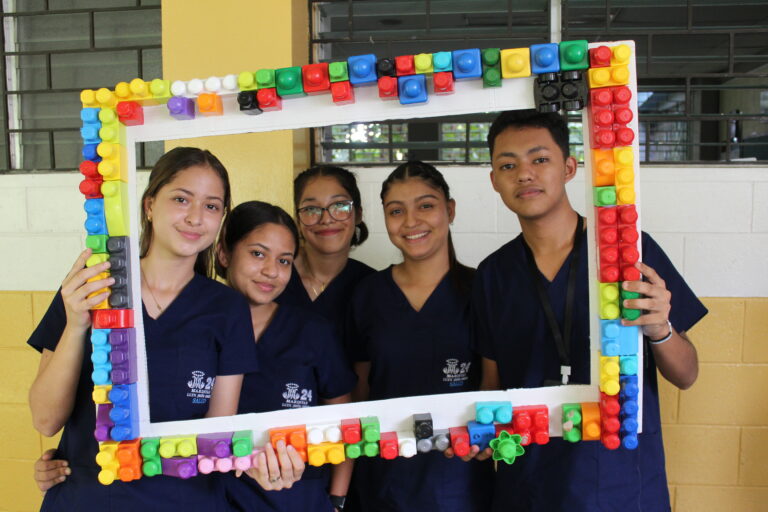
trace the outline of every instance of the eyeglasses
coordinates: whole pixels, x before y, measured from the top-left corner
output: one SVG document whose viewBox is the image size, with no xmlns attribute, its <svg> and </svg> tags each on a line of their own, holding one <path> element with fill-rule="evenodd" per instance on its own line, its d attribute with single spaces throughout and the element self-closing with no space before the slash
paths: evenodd
<svg viewBox="0 0 768 512">
<path fill-rule="evenodd" d="M 354 202 L 351 200 L 345 200 L 332 203 L 326 207 L 314 206 L 307 206 L 297 210 L 298 217 L 302 224 L 308 227 L 315 225 L 320 222 L 324 211 L 327 211 L 331 219 L 338 221 L 347 221 L 352 215 Z"/>
</svg>

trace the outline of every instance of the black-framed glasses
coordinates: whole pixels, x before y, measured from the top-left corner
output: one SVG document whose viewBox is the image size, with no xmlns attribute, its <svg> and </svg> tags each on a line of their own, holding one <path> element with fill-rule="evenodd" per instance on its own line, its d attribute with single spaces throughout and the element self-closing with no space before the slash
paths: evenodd
<svg viewBox="0 0 768 512">
<path fill-rule="evenodd" d="M 314 206 L 308 206 L 297 209 L 298 217 L 302 224 L 309 227 L 315 225 L 320 222 L 324 211 L 327 211 L 329 215 L 333 220 L 340 221 L 345 221 L 352 217 L 354 203 L 352 200 L 345 200 L 332 203 L 326 207 Z"/>
</svg>

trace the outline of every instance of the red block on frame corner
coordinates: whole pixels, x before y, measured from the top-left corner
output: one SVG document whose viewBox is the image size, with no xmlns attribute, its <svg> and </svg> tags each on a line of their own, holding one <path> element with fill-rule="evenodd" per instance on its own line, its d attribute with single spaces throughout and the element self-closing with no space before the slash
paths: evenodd
<svg viewBox="0 0 768 512">
<path fill-rule="evenodd" d="M 332 90 L 328 67 L 328 63 L 317 63 L 302 66 L 302 79 L 304 92 L 311 95 L 321 94 Z"/>
</svg>

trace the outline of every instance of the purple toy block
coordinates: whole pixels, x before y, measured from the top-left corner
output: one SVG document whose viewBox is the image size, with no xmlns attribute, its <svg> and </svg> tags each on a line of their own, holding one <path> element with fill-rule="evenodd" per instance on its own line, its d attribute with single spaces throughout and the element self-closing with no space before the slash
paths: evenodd
<svg viewBox="0 0 768 512">
<path fill-rule="evenodd" d="M 187 98 L 179 96 L 174 96 L 168 100 L 167 107 L 171 116 L 178 120 L 190 120 L 195 118 L 195 101 L 191 98 Z"/>
<path fill-rule="evenodd" d="M 109 335 L 109 340 L 112 350 L 110 353 L 110 359 L 112 366 L 111 379 L 113 384 L 131 384 L 137 382 L 136 352 L 135 331 L 132 327 L 125 329 L 112 329 Z"/>
<path fill-rule="evenodd" d="M 203 456 L 221 458 L 232 456 L 231 447 L 233 431 L 224 433 L 219 433 L 201 434 L 197 436 L 197 454 Z"/>
<path fill-rule="evenodd" d="M 183 479 L 187 479 L 198 475 L 197 464 L 197 456 L 193 456 L 187 458 L 181 457 L 163 458 L 161 459 L 162 469 L 162 474 L 168 476 L 178 477 Z"/>
<path fill-rule="evenodd" d="M 109 432 L 114 425 L 114 423 L 111 419 L 109 414 L 113 406 L 110 402 L 109 404 L 98 404 L 97 406 L 96 427 L 94 432 L 94 436 L 97 441 L 102 442 L 110 440 Z"/>
</svg>

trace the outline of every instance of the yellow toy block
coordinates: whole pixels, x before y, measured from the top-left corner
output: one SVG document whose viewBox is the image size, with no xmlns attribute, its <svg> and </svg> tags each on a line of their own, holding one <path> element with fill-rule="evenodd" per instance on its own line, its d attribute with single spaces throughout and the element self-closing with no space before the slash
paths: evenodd
<svg viewBox="0 0 768 512">
<path fill-rule="evenodd" d="M 610 67 L 592 68 L 588 69 L 588 80 L 590 88 L 596 88 L 612 86 L 627 85 L 629 82 L 629 67 L 625 64 Z"/>
<path fill-rule="evenodd" d="M 176 456 L 185 457 L 189 457 L 197 454 L 196 435 L 188 435 L 184 436 L 174 436 L 162 437 L 160 438 L 159 453 L 162 458 L 171 458 Z"/>
<path fill-rule="evenodd" d="M 99 105 L 96 99 L 96 92 L 90 89 L 85 90 L 81 91 L 80 98 L 83 108 L 98 108 Z"/>
<path fill-rule="evenodd" d="M 104 109 L 113 109 L 117 102 L 117 98 L 113 92 L 106 88 L 100 88 L 96 93 L 96 100 L 100 106 Z"/>
<path fill-rule="evenodd" d="M 87 267 L 91 267 L 109 260 L 109 253 L 97 253 L 93 254 L 87 259 L 86 264 Z"/>
<path fill-rule="evenodd" d="M 531 75 L 530 54 L 529 48 L 517 48 L 513 49 L 505 49 L 501 50 L 501 62 L 502 78 L 508 78 L 527 77 Z"/>
<path fill-rule="evenodd" d="M 118 102 L 125 101 L 129 101 L 132 99 L 132 95 L 129 83 L 125 82 L 120 82 L 115 86 L 114 93 Z"/>
<path fill-rule="evenodd" d="M 127 184 L 122 181 L 103 181 L 101 188 L 101 192 L 104 197 L 104 213 L 107 226 L 107 230 L 110 237 L 121 236 L 129 236 L 130 217 L 128 209 L 128 195 Z"/>
<path fill-rule="evenodd" d="M 634 179 L 635 179 L 634 170 L 634 155 L 631 147 L 619 147 L 614 149 L 614 159 L 616 167 L 615 172 L 615 185 L 617 189 L 617 204 L 635 204 Z"/>
<path fill-rule="evenodd" d="M 622 44 L 612 47 L 611 50 L 612 54 L 610 64 L 612 66 L 622 65 L 626 65 L 629 63 L 631 55 L 631 49 L 628 45 Z"/>
<path fill-rule="evenodd" d="M 615 183 L 615 161 L 614 152 L 609 149 L 597 149 L 592 151 L 593 187 L 613 186 Z"/>
<path fill-rule="evenodd" d="M 636 200 L 636 196 L 634 186 L 633 184 L 622 186 L 617 186 L 616 189 L 617 201 L 617 205 L 622 205 L 635 204 Z"/>
<path fill-rule="evenodd" d="M 111 403 L 108 396 L 112 388 L 112 385 L 98 385 L 94 387 L 92 394 L 92 398 L 95 404 L 106 404 Z"/>
<path fill-rule="evenodd" d="M 255 72 L 245 71 L 238 74 L 237 83 L 240 91 L 253 91 L 258 89 L 258 85 L 255 76 Z"/>
<path fill-rule="evenodd" d="M 339 464 L 345 460 L 344 443 L 336 443 L 324 442 L 324 443 L 313 445 L 308 445 L 308 461 L 311 466 L 321 466 L 326 463 Z"/>
<path fill-rule="evenodd" d="M 606 320 L 617 319 L 620 313 L 619 302 L 619 292 L 618 283 L 599 283 L 600 318 Z"/>
<path fill-rule="evenodd" d="M 165 104 L 172 97 L 171 90 L 171 85 L 169 80 L 153 79 L 148 86 L 153 99 L 159 104 Z"/>
<path fill-rule="evenodd" d="M 118 442 L 114 441 L 106 441 L 99 443 L 99 451 L 95 459 L 97 463 L 102 469 L 98 476 L 99 482 L 104 485 L 110 485 L 117 477 L 119 469 L 119 462 L 117 458 Z"/>
<path fill-rule="evenodd" d="M 88 279 L 87 282 L 91 282 L 107 278 L 111 275 L 107 272 L 102 272 L 93 277 Z M 98 304 L 92 307 L 91 309 L 109 309 L 109 304 L 107 299 L 105 299 Z M 89 294 L 87 298 L 91 298 L 110 289 L 105 287 Z"/>
<path fill-rule="evenodd" d="M 617 395 L 620 389 L 619 375 L 620 369 L 618 356 L 609 357 L 605 356 L 600 356 L 600 390 L 607 394 L 613 396 Z"/>
<path fill-rule="evenodd" d="M 105 181 L 112 181 L 119 180 L 126 182 L 128 177 L 123 171 L 126 167 L 126 160 L 127 160 L 123 146 L 119 144 L 108 142 L 102 142 L 97 147 L 97 154 L 102 158 L 97 167 L 98 172 L 102 175 Z M 121 126 L 118 130 L 125 130 Z"/>
<path fill-rule="evenodd" d="M 418 74 L 433 74 L 433 61 L 431 53 L 422 53 L 414 56 L 414 60 L 415 72 Z"/>
<path fill-rule="evenodd" d="M 581 403 L 582 413 L 582 441 L 598 440 L 600 439 L 601 427 L 599 404 L 591 402 L 589 403 Z"/>
</svg>

